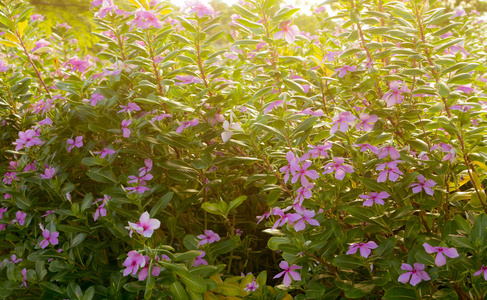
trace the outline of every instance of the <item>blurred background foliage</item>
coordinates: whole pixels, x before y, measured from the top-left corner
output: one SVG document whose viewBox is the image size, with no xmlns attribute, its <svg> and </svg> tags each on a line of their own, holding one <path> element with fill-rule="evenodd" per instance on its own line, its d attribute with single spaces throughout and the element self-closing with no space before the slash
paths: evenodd
<svg viewBox="0 0 487 300">
<path fill-rule="evenodd" d="M 35 12 L 43 15 L 46 21 L 38 25 L 46 34 L 50 35 L 52 26 L 62 23 L 67 23 L 72 26 L 75 32 L 75 37 L 78 41 L 80 50 L 80 55 L 87 54 L 95 54 L 99 52 L 96 46 L 97 38 L 91 33 L 96 27 L 92 20 L 92 15 L 90 12 L 91 0 L 30 0 L 30 2 L 35 8 Z M 298 26 L 301 31 L 309 32 L 317 29 L 321 29 L 327 26 L 331 26 L 331 22 L 322 22 L 326 14 L 314 15 L 316 14 L 308 15 L 302 13 L 295 15 L 294 23 Z M 473 9 L 482 13 L 487 12 L 487 1 L 481 0 L 443 0 L 444 4 L 449 10 L 453 10 L 455 7 L 462 6 L 468 14 Z M 227 24 L 231 21 L 230 17 L 234 12 L 226 0 L 214 0 L 209 2 L 215 9 L 225 16 L 222 20 L 222 24 Z M 295 0 L 295 6 L 303 5 L 305 4 L 310 5 L 313 9 L 325 1 L 323 0 Z M 129 9 L 129 2 L 126 0 L 115 0 L 116 4 L 123 9 Z M 277 3 L 284 4 L 285 0 L 278 0 Z M 173 6 L 174 10 L 179 10 L 178 6 Z M 230 26 L 226 27 L 230 32 Z M 334 1 L 326 1 L 330 3 Z"/>
</svg>

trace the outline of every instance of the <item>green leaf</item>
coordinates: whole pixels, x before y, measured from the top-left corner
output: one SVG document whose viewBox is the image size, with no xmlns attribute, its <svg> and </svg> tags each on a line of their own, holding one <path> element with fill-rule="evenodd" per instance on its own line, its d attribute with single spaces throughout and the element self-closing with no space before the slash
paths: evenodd
<svg viewBox="0 0 487 300">
<path fill-rule="evenodd" d="M 216 203 L 214 203 L 206 202 L 202 204 L 201 207 L 203 209 L 209 213 L 219 215 L 225 216 L 225 214 L 224 213 L 220 211 L 219 205 Z"/>
<path fill-rule="evenodd" d="M 174 281 L 169 287 L 169 289 L 171 293 L 175 300 L 189 300 L 189 297 L 181 283 L 178 281 Z"/>
<path fill-rule="evenodd" d="M 113 183 L 111 184 L 117 183 L 117 180 L 111 171 L 108 169 L 94 168 L 89 169 L 86 174 L 95 181 L 105 183 Z"/>
<path fill-rule="evenodd" d="M 84 211 L 92 206 L 93 202 L 93 197 L 92 193 L 87 193 L 89 194 L 86 194 L 81 204 L 80 210 L 83 211 Z"/>
<path fill-rule="evenodd" d="M 243 203 L 247 198 L 247 196 L 243 195 L 236 198 L 237 199 L 232 200 L 228 206 L 227 211 L 227 216 L 231 211 L 233 209 L 235 209 Z"/>
<path fill-rule="evenodd" d="M 302 95 L 305 95 L 305 92 L 302 86 L 294 81 L 295 80 L 286 79 L 286 77 L 283 81 L 285 85 L 294 91 Z"/>
<path fill-rule="evenodd" d="M 339 268 L 348 269 L 355 269 L 363 265 L 363 264 L 361 260 L 350 255 L 339 255 L 333 259 L 332 264 L 335 266 Z"/>
<path fill-rule="evenodd" d="M 150 216 L 154 217 L 161 211 L 166 208 L 172 199 L 174 194 L 173 192 L 169 192 L 167 193 L 159 199 L 159 200 L 152 208 L 150 212 Z"/>
<path fill-rule="evenodd" d="M 71 241 L 70 246 L 71 248 L 75 247 L 81 243 L 87 236 L 87 234 L 85 233 L 80 233 L 74 237 Z"/>
<path fill-rule="evenodd" d="M 487 237 L 487 215 L 483 213 L 476 217 L 475 221 L 470 233 L 470 239 L 474 246 L 481 245 L 483 246 L 485 244 Z"/>
<path fill-rule="evenodd" d="M 200 277 L 187 272 L 184 273 L 180 273 L 178 274 L 180 277 L 182 281 L 188 288 L 197 293 L 202 293 L 206 292 L 207 288 L 207 285 L 205 281 Z"/>
<path fill-rule="evenodd" d="M 385 293 L 383 299 L 386 300 L 401 300 L 414 299 L 418 299 L 418 298 L 415 291 L 411 289 L 403 287 L 393 287 L 385 291 Z"/>
<path fill-rule="evenodd" d="M 237 242 L 233 239 L 227 239 L 229 240 L 221 241 L 213 245 L 212 246 L 210 252 L 212 257 L 216 257 L 216 256 L 228 253 L 235 249 L 237 245 Z"/>
<path fill-rule="evenodd" d="M 345 58 L 354 54 L 362 51 L 362 49 L 358 48 L 350 48 L 352 49 L 345 50 L 340 56 L 341 59 Z"/>
<path fill-rule="evenodd" d="M 448 83 L 453 84 L 463 84 L 468 83 L 471 81 L 469 80 L 472 76 L 472 75 L 468 73 L 462 73 L 464 74 L 459 74 L 454 76 L 448 80 Z"/>
<path fill-rule="evenodd" d="M 244 18 L 237 18 L 236 21 L 246 27 L 251 28 L 263 28 L 262 24 L 254 22 L 251 21 Z"/>
</svg>

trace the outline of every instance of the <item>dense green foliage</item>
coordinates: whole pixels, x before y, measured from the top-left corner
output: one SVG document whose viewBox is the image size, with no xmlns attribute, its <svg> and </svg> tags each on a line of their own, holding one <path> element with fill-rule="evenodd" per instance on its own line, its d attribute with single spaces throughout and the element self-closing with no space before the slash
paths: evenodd
<svg viewBox="0 0 487 300">
<path fill-rule="evenodd" d="M 47 13 L 43 20 L 26 1 L 0 1 L 0 22 L 6 31 L 0 35 L 0 251 L 0 296 L 12 299 L 264 299 L 483 299 L 487 286 L 487 209 L 485 187 L 487 172 L 487 121 L 485 24 L 474 14 L 467 15 L 460 9 L 449 13 L 434 1 L 331 1 L 338 15 L 330 17 L 320 8 L 311 18 L 319 31 L 304 32 L 292 21 L 299 9 L 279 6 L 275 0 L 246 0 L 232 7 L 232 11 L 217 13 L 209 6 L 191 0 L 181 12 L 160 1 L 128 0 L 128 4 L 98 0 L 92 2 L 93 25 L 84 43 L 80 43 L 75 24 L 87 24 L 83 16 L 69 28 L 61 14 Z M 84 55 L 84 44 L 94 55 Z"/>
</svg>

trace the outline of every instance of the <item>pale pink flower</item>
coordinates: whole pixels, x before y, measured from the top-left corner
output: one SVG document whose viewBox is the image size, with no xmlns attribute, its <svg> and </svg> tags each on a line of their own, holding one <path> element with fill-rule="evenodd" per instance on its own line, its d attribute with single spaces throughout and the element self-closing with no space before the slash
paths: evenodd
<svg viewBox="0 0 487 300">
<path fill-rule="evenodd" d="M 127 127 L 131 125 L 132 121 L 131 119 L 124 119 L 121 124 L 122 125 L 122 129 L 123 137 L 126 138 L 130 137 L 131 135 L 131 130 L 127 128 Z"/>
<path fill-rule="evenodd" d="M 399 89 L 400 83 L 401 85 L 400 81 L 391 81 L 389 85 L 391 92 L 385 93 L 382 99 L 386 101 L 388 107 L 392 106 L 399 103 L 403 103 L 404 97 L 403 93 L 409 93 L 410 91 L 407 86 L 405 82 L 403 82 L 401 87 Z"/>
<path fill-rule="evenodd" d="M 185 129 L 191 126 L 192 127 L 193 127 L 199 124 L 199 120 L 196 118 L 190 121 L 185 121 L 181 122 L 181 125 L 177 128 L 176 133 L 180 133 Z"/>
<path fill-rule="evenodd" d="M 361 113 L 359 116 L 360 121 L 356 124 L 356 128 L 357 130 L 361 130 L 365 132 L 370 132 L 373 128 L 375 122 L 379 120 L 378 116 L 376 115 L 370 115 L 366 113 Z"/>
<path fill-rule="evenodd" d="M 121 110 L 120 110 L 116 113 L 126 112 L 131 113 L 129 112 L 136 111 L 140 111 L 141 109 L 136 103 L 130 102 L 126 105 L 128 106 L 122 105 L 118 105 L 123 109 Z"/>
<path fill-rule="evenodd" d="M 141 268 L 145 266 L 146 262 L 146 261 L 143 255 L 134 250 L 132 250 L 127 254 L 128 256 L 125 261 L 124 260 L 123 266 L 128 267 L 123 271 L 123 276 L 126 276 L 130 274 L 135 275 L 137 272 L 140 265 Z"/>
<path fill-rule="evenodd" d="M 29 148 L 35 145 L 42 145 L 44 142 L 40 140 L 37 136 L 41 136 L 38 132 L 31 129 L 30 129 L 25 131 L 25 132 L 21 131 L 18 133 L 19 139 L 17 139 L 15 143 L 16 145 L 15 151 L 18 151 L 25 147 L 25 148 Z"/>
<path fill-rule="evenodd" d="M 248 292 L 253 292 L 257 289 L 259 288 L 259 284 L 254 280 L 256 279 L 253 279 L 252 282 L 248 283 L 247 284 L 245 288 L 243 289 Z"/>
<path fill-rule="evenodd" d="M 335 69 L 335 71 L 339 72 L 338 75 L 339 78 L 343 78 L 346 74 L 348 72 L 355 72 L 357 70 L 357 66 L 352 66 L 344 65 L 343 67 Z"/>
<path fill-rule="evenodd" d="M 441 247 L 434 247 L 428 244 L 429 243 L 424 243 L 423 245 L 425 249 L 426 252 L 430 254 L 434 253 L 438 253 L 435 259 L 435 264 L 440 267 L 446 264 L 446 259 L 444 255 L 449 256 L 447 257 L 454 258 L 459 257 L 459 255 L 456 249 L 452 247 L 453 248 Z"/>
<path fill-rule="evenodd" d="M 287 21 L 285 21 L 280 23 L 279 28 L 281 28 L 282 29 L 274 34 L 274 39 L 280 39 L 284 38 L 288 44 L 290 44 L 294 43 L 295 39 L 296 36 L 300 34 L 300 32 L 297 26 L 295 25 L 290 25 L 294 22 L 291 20 Z"/>
<path fill-rule="evenodd" d="M 334 171 L 335 173 L 335 178 L 338 180 L 343 180 L 347 172 L 348 173 L 353 173 L 354 171 L 353 167 L 347 164 L 344 164 L 344 159 L 340 157 L 336 157 L 332 160 L 335 162 L 331 162 L 325 165 L 325 170 L 322 174 L 328 174 Z"/>
<path fill-rule="evenodd" d="M 436 185 L 436 182 L 430 179 L 426 180 L 424 176 L 420 174 L 420 175 L 417 176 L 419 183 L 414 183 L 408 186 L 414 188 L 412 189 L 413 193 L 420 193 L 422 189 L 429 195 L 433 196 L 435 191 L 431 188 Z"/>
<path fill-rule="evenodd" d="M 98 102 L 104 99 L 105 97 L 99 93 L 94 93 L 89 100 L 87 99 L 82 100 L 82 102 L 86 103 L 90 103 L 91 106 L 96 106 Z"/>
<path fill-rule="evenodd" d="M 23 281 L 21 286 L 25 286 L 23 287 L 27 288 L 26 279 L 27 281 L 27 272 L 26 268 L 23 268 L 21 272 L 21 273 L 23 276 L 22 282 Z"/>
<path fill-rule="evenodd" d="M 280 217 L 274 224 L 272 228 L 272 229 L 276 229 L 276 228 L 284 225 L 287 223 L 291 225 L 301 217 L 299 214 L 295 213 L 285 213 L 291 209 L 291 207 L 289 207 L 283 210 L 278 207 L 276 207 L 272 210 L 272 214 Z"/>
<path fill-rule="evenodd" d="M 414 269 L 411 265 L 403 263 L 401 266 L 402 271 L 403 270 L 409 271 L 399 276 L 398 281 L 402 283 L 408 283 L 408 281 L 411 285 L 415 286 L 424 279 L 426 281 L 431 279 L 429 275 L 425 270 L 424 272 L 425 266 L 424 264 L 414 263 Z"/>
<path fill-rule="evenodd" d="M 163 26 L 163 23 L 158 19 L 155 11 L 148 10 L 142 9 L 144 8 L 139 8 L 135 13 L 135 18 L 134 22 L 137 28 L 143 29 L 147 29 L 151 27 L 160 28 Z"/>
<path fill-rule="evenodd" d="M 356 118 L 351 112 L 347 111 L 343 112 L 338 115 L 334 116 L 332 119 L 332 125 L 333 125 L 330 130 L 330 134 L 333 134 L 338 131 L 345 132 L 347 131 L 350 125 L 350 123 L 355 122 Z"/>
<path fill-rule="evenodd" d="M 68 149 L 68 153 L 75 147 L 79 148 L 83 146 L 83 136 L 78 136 L 74 139 L 76 140 L 70 139 L 67 140 L 67 144 L 69 145 Z"/>
<path fill-rule="evenodd" d="M 385 199 L 391 196 L 387 193 L 388 192 L 383 191 L 379 193 L 375 192 L 371 192 L 367 195 L 363 194 L 359 195 L 360 198 L 365 199 L 366 199 L 363 203 L 363 205 L 364 207 L 371 206 L 375 203 L 379 205 L 383 205 L 385 204 L 384 199 Z"/>
<path fill-rule="evenodd" d="M 308 184 L 308 179 L 305 177 L 309 177 L 311 179 L 315 179 L 319 178 L 319 175 L 317 171 L 313 170 L 306 170 L 313 164 L 309 161 L 304 162 L 302 166 L 297 162 L 293 160 L 290 164 L 291 168 L 291 171 L 294 175 L 292 179 L 292 183 L 296 183 L 299 179 L 302 186 L 307 186 Z"/>
<path fill-rule="evenodd" d="M 42 236 L 45 238 L 40 242 L 39 246 L 43 249 L 46 248 L 49 244 L 53 245 L 53 246 L 58 244 L 58 239 L 59 233 L 57 232 L 50 232 L 49 230 L 45 229 L 42 232 Z"/>
<path fill-rule="evenodd" d="M 150 257 L 146 255 L 145 257 L 144 255 L 145 265 L 140 271 L 138 275 L 139 282 L 144 280 L 148 277 L 148 273 L 150 264 Z M 161 270 L 156 264 L 154 264 L 151 272 L 152 276 L 157 276 L 160 274 Z"/>
<path fill-rule="evenodd" d="M 295 224 L 293 226 L 296 231 L 301 231 L 305 229 L 306 227 L 306 223 L 313 226 L 318 226 L 321 224 L 316 220 L 312 218 L 316 215 L 315 211 L 311 210 L 307 210 L 303 208 L 297 208 L 296 210 L 299 214 L 299 218 L 295 220 Z"/>
<path fill-rule="evenodd" d="M 199 19 L 200 18 L 205 17 L 203 16 L 208 15 L 210 16 L 214 14 L 215 14 L 215 12 L 212 6 L 208 4 L 203 3 L 198 0 L 193 0 L 189 1 L 185 1 L 185 6 L 181 7 L 181 11 L 186 11 L 189 7 L 190 9 L 187 13 L 191 14 L 192 13 L 196 13 Z"/>
<path fill-rule="evenodd" d="M 205 229 L 204 234 L 196 236 L 202 241 L 199 241 L 198 245 L 203 245 L 207 243 L 210 244 L 220 240 L 220 236 L 216 233 L 211 230 L 206 230 Z"/>
<path fill-rule="evenodd" d="M 52 179 L 55 175 L 55 168 L 46 168 L 45 171 L 45 173 L 40 175 L 41 178 L 46 179 Z"/>
<path fill-rule="evenodd" d="M 284 274 L 283 284 L 287 287 L 291 284 L 292 280 L 293 279 L 297 281 L 301 281 L 301 274 L 293 270 L 303 269 L 301 268 L 303 267 L 296 265 L 289 266 L 288 262 L 286 261 L 282 261 L 279 265 L 280 268 L 284 270 L 283 272 L 279 273 L 275 276 L 273 277 L 274 279 L 282 277 Z"/>
<path fill-rule="evenodd" d="M 483 273 L 484 278 L 487 282 L 487 266 L 482 265 L 480 269 L 472 275 L 475 276 L 477 276 L 482 274 Z"/>
<path fill-rule="evenodd" d="M 395 160 L 400 158 L 400 154 L 394 147 L 390 146 L 386 146 L 382 148 L 381 148 L 378 153 L 378 158 L 382 159 L 388 156 L 388 154 L 391 158 L 391 159 Z"/>
<path fill-rule="evenodd" d="M 197 250 L 201 253 L 200 255 L 196 257 L 194 262 L 193 267 L 196 267 L 200 265 L 208 265 L 208 262 L 202 257 L 205 257 L 205 252 L 201 250 Z"/>
<path fill-rule="evenodd" d="M 112 149 L 106 148 L 105 148 L 101 151 L 92 152 L 95 154 L 101 154 L 100 157 L 101 158 L 103 158 L 107 156 L 107 155 L 111 155 L 116 153 L 116 151 Z"/>
<path fill-rule="evenodd" d="M 360 250 L 360 255 L 365 258 L 369 258 L 367 257 L 371 254 L 371 250 L 369 249 L 375 249 L 379 246 L 373 241 L 369 241 L 371 242 L 363 243 L 359 243 L 351 244 L 349 247 L 349 249 L 346 254 L 348 255 L 356 253 L 359 248 Z"/>
<path fill-rule="evenodd" d="M 144 212 L 140 217 L 138 223 L 134 223 L 128 222 L 131 228 L 133 229 L 139 234 L 145 237 L 151 237 L 154 231 L 160 227 L 160 221 L 156 219 L 150 219 L 150 216 L 148 212 Z"/>
</svg>

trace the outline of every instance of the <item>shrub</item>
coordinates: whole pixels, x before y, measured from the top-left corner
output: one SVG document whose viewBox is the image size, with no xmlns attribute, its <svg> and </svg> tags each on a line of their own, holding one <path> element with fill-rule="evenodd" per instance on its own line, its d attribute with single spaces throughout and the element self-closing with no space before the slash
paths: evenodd
<svg viewBox="0 0 487 300">
<path fill-rule="evenodd" d="M 133 11 L 123 11 L 110 0 L 91 2 L 99 40 L 96 57 L 82 54 L 77 48 L 68 23 L 55 26 L 50 37 L 36 29 L 36 22 L 42 22 L 23 1 L 0 1 L 0 22 L 3 26 L 0 99 L 2 170 L 0 221 L 1 254 L 0 295 L 7 298 L 145 299 L 276 299 L 399 298 L 481 299 L 486 288 L 487 206 L 483 183 L 487 169 L 484 77 L 485 50 L 483 24 L 472 12 L 447 12 L 432 1 L 334 1 L 339 13 L 331 17 L 319 6 L 314 17 L 322 29 L 314 35 L 299 31 L 292 19 L 298 8 L 277 8 L 274 0 L 249 0 L 233 6 L 235 13 L 228 27 L 222 28 L 222 15 L 198 1 L 189 1 L 179 14 L 160 1 L 131 0 Z"/>
</svg>

